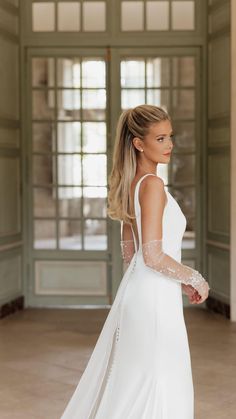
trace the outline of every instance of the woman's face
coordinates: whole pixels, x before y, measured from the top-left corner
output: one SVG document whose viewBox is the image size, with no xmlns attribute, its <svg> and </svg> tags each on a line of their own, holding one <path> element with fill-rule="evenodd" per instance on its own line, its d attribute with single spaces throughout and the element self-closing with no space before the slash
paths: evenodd
<svg viewBox="0 0 236 419">
<path fill-rule="evenodd" d="M 141 143 L 141 148 L 143 151 L 142 155 L 156 163 L 168 163 L 170 159 L 171 154 L 173 147 L 173 132 L 171 123 L 168 119 L 160 122 L 154 123 L 150 125 L 149 132 Z"/>
</svg>

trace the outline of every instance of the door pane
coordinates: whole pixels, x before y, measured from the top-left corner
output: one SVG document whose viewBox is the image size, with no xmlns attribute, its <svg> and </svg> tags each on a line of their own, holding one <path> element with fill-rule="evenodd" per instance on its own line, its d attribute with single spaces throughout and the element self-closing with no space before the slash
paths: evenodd
<svg viewBox="0 0 236 419">
<path fill-rule="evenodd" d="M 83 202 L 84 206 L 83 210 L 84 216 L 88 217 L 102 217 L 106 218 L 107 192 L 106 188 L 102 187 L 84 187 L 83 190 L 83 194 L 84 198 Z"/>
<path fill-rule="evenodd" d="M 78 31 L 80 28 L 80 4 L 75 2 L 59 2 L 58 5 L 58 31 Z"/>
<path fill-rule="evenodd" d="M 145 85 L 145 62 L 143 59 L 139 60 L 135 59 L 131 60 L 124 61 L 121 62 L 121 86 L 126 88 L 131 87 L 144 87 Z"/>
<path fill-rule="evenodd" d="M 39 31 L 43 32 L 48 31 L 54 31 L 55 29 L 55 4 L 52 2 L 42 3 L 44 2 L 36 2 L 38 3 L 33 3 L 32 8 L 32 30 L 35 31 Z"/>
<path fill-rule="evenodd" d="M 80 185 L 81 183 L 81 158 L 79 155 L 75 155 L 71 154 L 73 155 L 59 155 L 58 158 L 58 184 L 61 185 Z"/>
<path fill-rule="evenodd" d="M 58 197 L 59 215 L 60 217 L 73 218 L 77 218 L 82 216 L 81 210 L 81 206 L 82 188 L 80 187 L 59 187 L 58 190 Z"/>
<path fill-rule="evenodd" d="M 172 70 L 173 77 L 172 82 L 175 87 L 179 86 L 182 87 L 194 86 L 195 84 L 195 58 L 193 57 L 176 57 L 174 58 L 173 59 L 173 72 Z"/>
<path fill-rule="evenodd" d="M 35 155 L 33 158 L 33 182 L 34 184 L 43 185 L 43 184 L 47 185 L 56 182 L 55 173 L 55 159 L 52 155 L 48 155 L 44 154 L 46 155 Z"/>
<path fill-rule="evenodd" d="M 65 152 L 69 153 L 80 152 L 81 150 L 80 141 L 81 143 L 81 123 L 79 122 L 60 122 L 57 126 L 58 148 L 58 152 L 65 153 Z"/>
<path fill-rule="evenodd" d="M 75 58 L 61 58 L 57 59 L 57 83 L 58 87 L 62 87 L 71 88 L 69 87 L 79 88 L 81 85 L 81 80 L 80 82 L 81 74 L 81 67 L 80 60 L 79 60 Z"/>
<path fill-rule="evenodd" d="M 39 122 L 41 123 L 34 123 L 32 127 L 32 132 L 33 150 L 34 152 L 49 153 L 54 152 L 56 148 L 56 136 L 54 124 L 50 123 L 43 123 Z"/>
<path fill-rule="evenodd" d="M 106 124 L 103 122 L 86 122 L 84 123 L 83 124 L 83 145 L 82 145 L 84 154 L 85 153 L 101 153 L 101 152 L 105 153 L 106 151 Z"/>
<path fill-rule="evenodd" d="M 104 1 L 84 1 L 83 4 L 83 23 L 84 31 L 105 31 L 106 29 L 106 5 Z"/>
<path fill-rule="evenodd" d="M 177 0 L 179 1 L 172 1 L 172 29 L 177 30 L 194 30 L 195 28 L 195 9 L 194 11 L 195 2 L 193 1 L 181 1 Z"/>
<path fill-rule="evenodd" d="M 146 4 L 147 9 L 146 12 L 147 26 L 147 30 L 168 30 L 169 28 L 169 2 L 167 1 L 147 1 Z"/>
<path fill-rule="evenodd" d="M 175 150 L 178 151 L 184 150 L 193 151 L 195 148 L 195 123 L 193 122 L 181 122 L 173 121 L 173 126 L 175 134 Z"/>
<path fill-rule="evenodd" d="M 194 184 L 195 180 L 195 156 L 193 155 L 180 155 L 174 154 L 172 158 L 173 158 L 173 168 L 172 166 L 173 180 L 174 184 L 179 185 L 189 183 Z"/>
<path fill-rule="evenodd" d="M 107 238 L 106 225 L 106 221 L 101 220 L 87 219 L 85 222 L 85 249 L 88 250 L 103 250 L 107 248 Z"/>
<path fill-rule="evenodd" d="M 42 120 L 51 120 L 54 118 L 55 108 L 55 102 L 54 91 L 52 90 L 35 90 L 37 91 L 33 91 L 32 98 L 32 105 L 33 119 L 37 120 L 41 119 Z"/>
<path fill-rule="evenodd" d="M 194 90 L 178 89 L 180 90 L 173 90 L 172 115 L 174 118 L 181 119 L 194 119 L 195 115 L 195 94 Z"/>
<path fill-rule="evenodd" d="M 55 78 L 54 61 L 52 58 L 38 57 L 32 59 L 32 86 L 35 87 L 53 87 L 55 84 Z"/>
<path fill-rule="evenodd" d="M 147 99 L 146 103 L 149 104 L 163 107 L 165 110 L 169 109 L 170 102 L 169 97 L 169 92 L 168 90 L 152 89 L 148 89 L 147 92 Z"/>
<path fill-rule="evenodd" d="M 80 109 L 81 105 L 80 94 L 80 90 L 74 90 L 66 89 L 68 90 L 64 90 L 58 91 L 58 97 L 57 101 L 58 111 L 58 119 L 68 120 L 75 119 L 80 119 Z"/>
<path fill-rule="evenodd" d="M 143 30 L 144 26 L 144 5 L 142 1 L 122 1 L 121 16 L 121 30 L 124 31 L 138 31 Z"/>
<path fill-rule="evenodd" d="M 46 217 L 44 218 L 51 217 L 55 217 L 56 213 L 56 190 L 53 188 L 34 188 L 34 216 L 37 217 Z"/>
<path fill-rule="evenodd" d="M 59 248 L 61 249 L 74 250 L 78 250 L 82 248 L 81 227 L 81 222 L 77 220 L 78 221 L 68 220 L 61 220 L 59 224 Z"/>
<path fill-rule="evenodd" d="M 147 69 L 146 67 L 147 75 L 147 87 L 163 87 L 170 86 L 170 59 L 168 58 L 163 58 L 155 57 L 157 58 L 152 58 L 147 60 Z"/>
<path fill-rule="evenodd" d="M 92 59 L 84 59 L 82 63 L 82 86 L 85 88 L 104 88 L 106 84 L 105 71 L 105 63 L 103 60 L 97 59 L 98 60 Z"/>
<path fill-rule="evenodd" d="M 85 89 L 87 90 L 83 90 L 82 98 L 83 114 L 83 119 L 88 120 L 104 120 L 106 119 L 106 115 L 105 111 L 106 107 L 106 93 L 105 89 Z"/>
<path fill-rule="evenodd" d="M 56 247 L 56 225 L 55 221 L 47 220 L 35 220 L 34 223 L 34 248 L 37 249 L 55 249 Z"/>
<path fill-rule="evenodd" d="M 130 90 L 123 89 L 121 95 L 121 97 L 122 109 L 126 109 L 137 106 L 137 104 L 141 104 L 145 102 L 145 90 L 141 90 L 129 89 Z"/>
<path fill-rule="evenodd" d="M 84 185 L 89 186 L 105 186 L 106 184 L 106 172 L 107 174 L 106 165 L 106 156 L 104 155 L 93 155 L 89 154 L 91 155 L 84 155 L 83 158 L 82 162 L 83 172 L 83 179 Z"/>
</svg>

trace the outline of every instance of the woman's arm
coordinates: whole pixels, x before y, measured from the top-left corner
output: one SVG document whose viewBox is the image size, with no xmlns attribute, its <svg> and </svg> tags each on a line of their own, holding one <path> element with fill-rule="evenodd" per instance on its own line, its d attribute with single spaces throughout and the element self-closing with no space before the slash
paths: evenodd
<svg viewBox="0 0 236 419">
<path fill-rule="evenodd" d="M 142 189 L 140 186 L 140 193 L 139 200 L 141 208 L 142 249 L 144 263 L 150 268 L 184 284 L 189 285 L 196 289 L 203 298 L 208 295 L 209 286 L 207 282 L 198 271 L 177 261 L 169 255 L 162 251 L 162 222 L 164 209 L 166 201 L 166 196 L 164 188 L 164 183 L 162 179 L 157 177 L 149 176 L 142 183 Z"/>
<path fill-rule="evenodd" d="M 129 264 L 132 258 L 135 251 L 135 248 L 133 235 L 132 230 L 130 224 L 125 223 L 121 220 L 121 238 L 120 242 L 121 248 L 122 257 L 126 264 Z"/>
</svg>

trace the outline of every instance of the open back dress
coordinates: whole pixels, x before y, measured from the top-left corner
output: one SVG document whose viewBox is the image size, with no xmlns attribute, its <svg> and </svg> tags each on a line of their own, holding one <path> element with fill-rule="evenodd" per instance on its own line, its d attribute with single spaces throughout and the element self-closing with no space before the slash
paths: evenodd
<svg viewBox="0 0 236 419">
<path fill-rule="evenodd" d="M 183 311 L 182 289 L 180 283 L 158 272 L 155 272 L 145 265 L 142 253 L 141 218 L 141 210 L 139 200 L 139 189 L 141 182 L 146 176 L 155 174 L 149 173 L 141 177 L 135 186 L 134 197 L 134 206 L 138 232 L 139 247 L 132 228 L 135 244 L 135 252 L 129 265 L 122 278 L 113 303 L 83 374 L 69 402 L 66 407 L 61 419 L 194 419 L 194 393 L 189 345 Z M 181 245 L 186 226 L 186 218 L 174 197 L 166 189 L 167 201 L 164 210 L 162 223 L 163 239 L 163 251 L 181 263 Z"/>
</svg>

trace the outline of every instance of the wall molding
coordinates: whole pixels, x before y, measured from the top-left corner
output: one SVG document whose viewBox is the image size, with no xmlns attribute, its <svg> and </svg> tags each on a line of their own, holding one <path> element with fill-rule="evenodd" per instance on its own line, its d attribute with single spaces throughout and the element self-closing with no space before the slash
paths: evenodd
<svg viewBox="0 0 236 419">
<path fill-rule="evenodd" d="M 19 6 L 13 4 L 8 2 L 7 0 L 1 0 L 0 7 L 2 9 L 6 11 L 7 12 L 8 12 L 14 16 L 19 16 Z"/>
<path fill-rule="evenodd" d="M 215 1 L 214 4 L 210 4 L 208 7 L 208 12 L 209 14 L 215 11 L 223 6 L 228 5 L 226 4 L 230 5 L 230 0 L 217 0 L 219 1 Z"/>
<path fill-rule="evenodd" d="M 23 241 L 20 241 L 12 243 L 1 245 L 0 246 L 0 252 L 2 252 L 10 250 L 21 247 L 23 245 Z"/>
<path fill-rule="evenodd" d="M 214 247 L 215 248 L 217 248 L 230 251 L 230 244 L 223 243 L 218 241 L 214 240 L 207 239 L 206 242 L 207 245 L 210 245 Z"/>
<path fill-rule="evenodd" d="M 19 35 L 15 35 L 13 34 L 9 31 L 1 27 L 0 28 L 0 37 L 1 37 L 16 44 L 19 44 L 20 43 L 19 39 Z"/>
<path fill-rule="evenodd" d="M 8 118 L 4 118 L 4 117 L 0 115 L 0 127 L 6 128 L 19 129 L 20 127 L 20 123 L 19 119 Z"/>
</svg>

